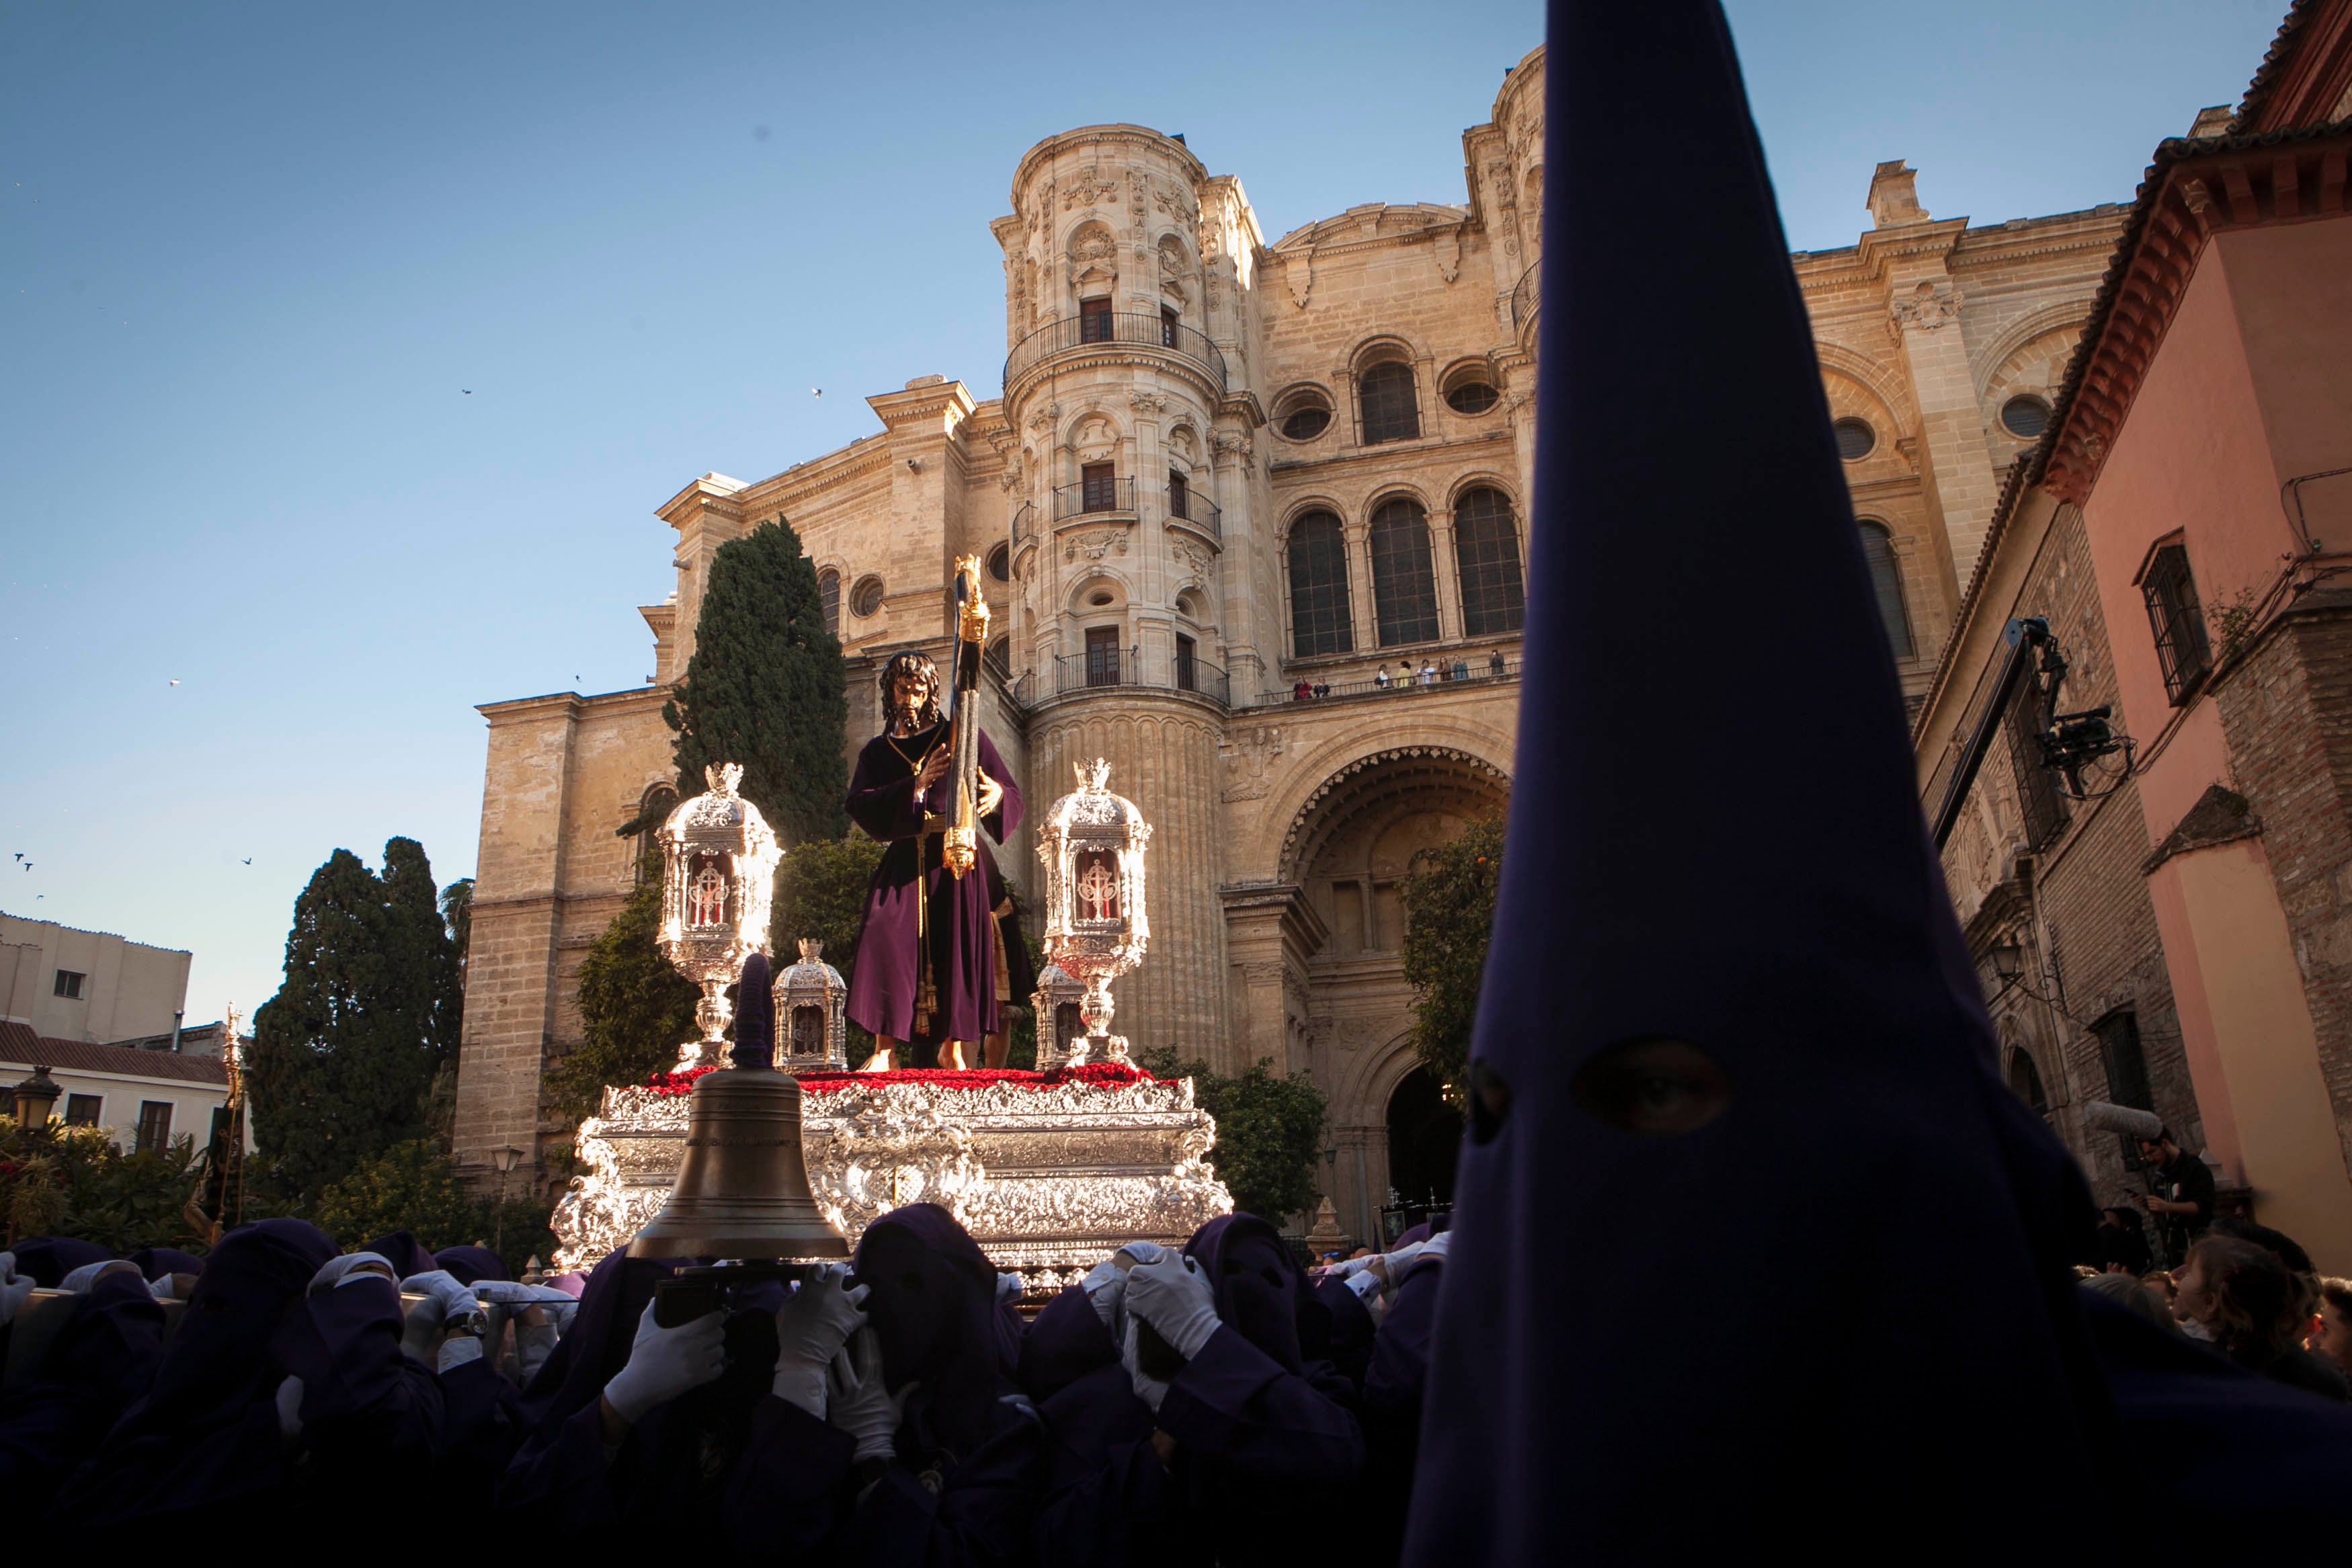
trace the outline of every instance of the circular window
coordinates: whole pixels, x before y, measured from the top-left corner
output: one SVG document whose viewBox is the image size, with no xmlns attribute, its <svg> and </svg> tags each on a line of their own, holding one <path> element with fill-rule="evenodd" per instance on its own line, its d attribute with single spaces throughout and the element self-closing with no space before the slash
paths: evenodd
<svg viewBox="0 0 2352 1568">
<path fill-rule="evenodd" d="M 1108 591 L 1098 591 L 1090 596 L 1088 602 L 1092 607 L 1108 607 L 1114 602 L 1112 595 Z"/>
<path fill-rule="evenodd" d="M 868 576 L 859 580 L 852 591 L 851 606 L 854 613 L 861 618 L 872 616 L 878 612 L 883 603 L 885 590 L 882 580 L 876 576 Z"/>
<path fill-rule="evenodd" d="M 1468 415 L 1482 413 L 1494 407 L 1500 397 L 1494 386 L 1483 381 L 1468 380 L 1449 388 L 1445 393 L 1445 401 L 1454 412 Z"/>
<path fill-rule="evenodd" d="M 2040 436 L 2047 428 L 2051 413 L 2051 406 L 2039 396 L 2022 394 L 2009 399 L 2001 408 L 2000 418 L 2004 428 L 2014 436 L 2029 439 Z"/>
<path fill-rule="evenodd" d="M 992 551 L 987 559 L 987 570 L 991 577 L 1000 582 L 1011 581 L 1009 546 L 1000 544 Z"/>
<path fill-rule="evenodd" d="M 1314 439 L 1327 429 L 1330 421 L 1329 411 L 1319 407 L 1307 407 L 1293 413 L 1285 419 L 1279 430 L 1286 439 L 1301 442 Z"/>
<path fill-rule="evenodd" d="M 1873 428 L 1864 420 L 1849 417 L 1833 421 L 1832 431 L 1840 458 L 1852 463 L 1865 457 L 1874 449 L 1876 438 Z"/>
</svg>

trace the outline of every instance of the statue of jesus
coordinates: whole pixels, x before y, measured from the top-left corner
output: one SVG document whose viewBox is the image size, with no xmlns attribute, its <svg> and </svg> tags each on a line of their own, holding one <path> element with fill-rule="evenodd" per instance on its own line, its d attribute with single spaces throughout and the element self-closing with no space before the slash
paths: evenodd
<svg viewBox="0 0 2352 1568">
<path fill-rule="evenodd" d="M 876 1037 L 876 1049 L 863 1071 L 891 1071 L 903 1047 L 937 1045 L 940 1068 L 964 1068 L 985 1040 L 992 1067 L 1002 1063 L 1003 1000 L 1027 968 L 1026 955 L 1006 952 L 1020 940 L 1009 897 L 985 839 L 978 844 L 978 865 L 959 880 L 944 866 L 941 849 L 949 809 L 950 729 L 940 709 L 940 676 L 931 658 L 908 651 L 888 660 L 879 680 L 887 719 L 885 729 L 862 749 L 850 786 L 845 810 L 861 829 L 888 846 L 871 883 L 852 972 L 845 1015 Z M 988 835 L 1000 843 L 1019 827 L 1024 805 L 1017 785 L 987 735 L 982 733 L 976 811 Z"/>
</svg>

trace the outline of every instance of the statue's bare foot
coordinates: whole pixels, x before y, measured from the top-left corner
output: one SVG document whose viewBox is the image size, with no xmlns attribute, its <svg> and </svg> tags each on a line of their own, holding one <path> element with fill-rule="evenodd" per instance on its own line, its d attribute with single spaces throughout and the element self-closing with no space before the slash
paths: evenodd
<svg viewBox="0 0 2352 1568">
<path fill-rule="evenodd" d="M 940 1065 L 942 1070 L 952 1071 L 965 1071 L 967 1066 L 964 1054 L 964 1043 L 960 1040 L 950 1040 L 941 1047 Z"/>
<path fill-rule="evenodd" d="M 877 1048 L 866 1060 L 858 1071 L 862 1072 L 886 1072 L 893 1070 L 894 1065 L 893 1053 L 889 1048 Z"/>
</svg>

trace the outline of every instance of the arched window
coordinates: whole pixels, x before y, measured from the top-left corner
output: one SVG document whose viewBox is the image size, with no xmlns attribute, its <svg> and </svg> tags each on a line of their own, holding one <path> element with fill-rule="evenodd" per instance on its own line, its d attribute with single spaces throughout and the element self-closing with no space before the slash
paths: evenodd
<svg viewBox="0 0 2352 1568">
<path fill-rule="evenodd" d="M 1009 682 L 1013 676 L 1012 664 L 1011 638 L 1009 634 L 998 637 L 989 644 L 984 656 L 988 667 L 994 671 L 1000 678 Z"/>
<path fill-rule="evenodd" d="M 1516 525 L 1509 498 L 1499 490 L 1482 486 L 1465 493 L 1457 502 L 1455 511 L 1455 545 L 1465 635 L 1474 637 L 1520 632 L 1524 620 L 1524 589 Z"/>
<path fill-rule="evenodd" d="M 1420 435 L 1414 377 L 1410 365 L 1391 361 L 1370 367 L 1358 376 L 1357 384 L 1363 444 L 1416 438 Z"/>
<path fill-rule="evenodd" d="M 2038 1113 L 2047 1116 L 2049 1109 L 2043 1086 L 2037 1069 L 2031 1056 L 2021 1049 L 2012 1049 L 2009 1067 L 2009 1082 L 2013 1092 Z"/>
<path fill-rule="evenodd" d="M 650 787 L 641 798 L 638 820 L 644 824 L 633 841 L 634 857 L 634 879 L 638 884 L 659 879 L 662 867 L 659 831 L 678 802 L 677 790 L 671 784 L 662 783 Z"/>
<path fill-rule="evenodd" d="M 841 577 L 838 571 L 828 569 L 818 575 L 824 623 L 827 632 L 838 638 L 840 631 L 840 617 L 842 589 Z"/>
<path fill-rule="evenodd" d="M 1898 660 L 1913 657 L 1916 650 L 1902 590 L 1900 567 L 1887 528 L 1874 521 L 1863 520 L 1859 527 L 1870 577 L 1890 646 Z"/>
<path fill-rule="evenodd" d="M 1337 516 L 1318 510 L 1302 516 L 1291 527 L 1287 546 L 1293 632 L 1293 654 L 1298 657 L 1352 652 L 1352 634 L 1345 539 Z"/>
<path fill-rule="evenodd" d="M 1379 644 L 1383 647 L 1435 640 L 1440 633 L 1429 528 L 1424 509 L 1410 497 L 1397 497 L 1382 503 L 1371 516 L 1370 544 Z"/>
</svg>

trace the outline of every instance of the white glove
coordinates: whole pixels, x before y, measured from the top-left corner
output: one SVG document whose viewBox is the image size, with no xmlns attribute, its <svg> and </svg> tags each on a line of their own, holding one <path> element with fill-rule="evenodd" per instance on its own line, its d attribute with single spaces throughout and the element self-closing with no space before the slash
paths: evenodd
<svg viewBox="0 0 2352 1568">
<path fill-rule="evenodd" d="M 604 1387 L 603 1399 L 624 1422 L 632 1426 L 655 1408 L 696 1387 L 716 1380 L 725 1370 L 724 1333 L 726 1312 L 715 1310 L 684 1325 L 667 1329 L 656 1323 L 656 1304 L 649 1301 L 640 1320 L 628 1363 Z"/>
<path fill-rule="evenodd" d="M 1157 1243 L 1146 1240 L 1135 1240 L 1125 1244 L 1114 1254 L 1113 1262 L 1122 1257 L 1129 1260 L 1130 1264 L 1144 1264 L 1160 1262 L 1172 1255 L 1170 1249 Z"/>
<path fill-rule="evenodd" d="M 560 1338 L 560 1331 L 553 1322 L 538 1325 L 529 1325 L 519 1322 L 515 1325 L 514 1342 L 517 1381 L 526 1388 L 551 1355 Z"/>
<path fill-rule="evenodd" d="M 886 1385 L 879 1339 L 871 1328 L 861 1329 L 831 1363 L 832 1384 L 827 1421 L 854 1437 L 854 1460 L 896 1458 L 895 1435 L 903 1418 L 904 1406 L 919 1385 L 909 1382 L 893 1397 Z"/>
<path fill-rule="evenodd" d="M 1353 1277 L 1381 1260 L 1382 1255 L 1374 1254 L 1358 1258 L 1353 1258 L 1334 1263 L 1323 1271 L 1326 1276 L 1346 1280 Z"/>
<path fill-rule="evenodd" d="M 421 1364 L 436 1364 L 437 1348 L 444 1330 L 471 1317 L 477 1328 L 488 1328 L 473 1289 L 461 1283 L 445 1270 L 431 1270 L 414 1275 L 399 1283 L 404 1294 L 420 1294 L 425 1298 L 406 1312 L 403 1333 L 403 1353 Z"/>
<path fill-rule="evenodd" d="M 389 1285 L 394 1284 L 396 1277 L 391 1261 L 376 1254 L 361 1252 L 342 1255 L 331 1260 L 316 1272 L 308 1288 L 308 1293 L 312 1295 L 365 1278 L 378 1278 Z"/>
<path fill-rule="evenodd" d="M 480 1359 L 483 1354 L 483 1339 L 476 1335 L 455 1335 L 445 1341 L 439 1348 L 436 1366 L 439 1373 L 446 1374 L 463 1364 Z"/>
<path fill-rule="evenodd" d="M 1020 1273 L 999 1273 L 997 1277 L 996 1299 L 1000 1301 L 1017 1301 L 1026 1290 L 1026 1281 Z"/>
<path fill-rule="evenodd" d="M 1118 1331 L 1117 1325 L 1126 1290 L 1126 1274 L 1114 1260 L 1107 1260 L 1091 1270 L 1080 1282 L 1096 1314 L 1106 1329 L 1116 1334 Z"/>
<path fill-rule="evenodd" d="M 1411 1244 L 1381 1255 L 1380 1260 L 1383 1263 L 1387 1279 L 1391 1283 L 1401 1278 L 1402 1271 L 1428 1249 L 1430 1242 L 1424 1241 Z"/>
<path fill-rule="evenodd" d="M 32 1278 L 16 1275 L 15 1270 L 15 1258 L 13 1252 L 0 1250 L 0 1327 L 9 1323 L 20 1310 L 36 1287 Z"/>
<path fill-rule="evenodd" d="M 1192 1258 L 1168 1254 L 1156 1262 L 1139 1264 L 1129 1272 L 1126 1302 L 1129 1314 L 1150 1323 L 1168 1343 L 1188 1361 L 1198 1354 L 1219 1326 L 1212 1285 Z"/>
<path fill-rule="evenodd" d="M 1128 1323 L 1122 1352 L 1122 1361 L 1129 1371 L 1134 1391 L 1157 1415 L 1171 1385 L 1167 1382 L 1149 1375 L 1141 1369 L 1139 1350 L 1139 1322 L 1131 1317 Z"/>
<path fill-rule="evenodd" d="M 478 1281 L 469 1288 L 476 1299 L 483 1302 L 514 1306 L 533 1305 L 567 1305 L 576 1309 L 578 1299 L 565 1292 L 545 1287 L 502 1281 Z"/>
<path fill-rule="evenodd" d="M 61 1281 L 59 1289 L 77 1294 L 88 1291 L 102 1273 L 120 1269 L 135 1270 L 136 1266 L 124 1260 L 106 1260 L 80 1266 L 68 1273 Z"/>
<path fill-rule="evenodd" d="M 779 1351 L 772 1389 L 775 1396 L 821 1419 L 825 1416 L 827 1368 L 847 1342 L 866 1322 L 862 1303 L 870 1291 L 868 1285 L 848 1286 L 848 1269 L 836 1263 L 803 1283 L 785 1301 L 776 1315 Z"/>
<path fill-rule="evenodd" d="M 1343 1284 L 1360 1300 L 1369 1303 L 1381 1293 L 1386 1286 L 1382 1276 L 1368 1271 L 1359 1271 L 1343 1279 Z"/>
<path fill-rule="evenodd" d="M 289 1447 L 299 1439 L 304 1427 L 299 1414 L 303 1393 L 302 1380 L 298 1376 L 289 1375 L 282 1380 L 275 1392 L 274 1403 L 282 1440 Z"/>
</svg>

